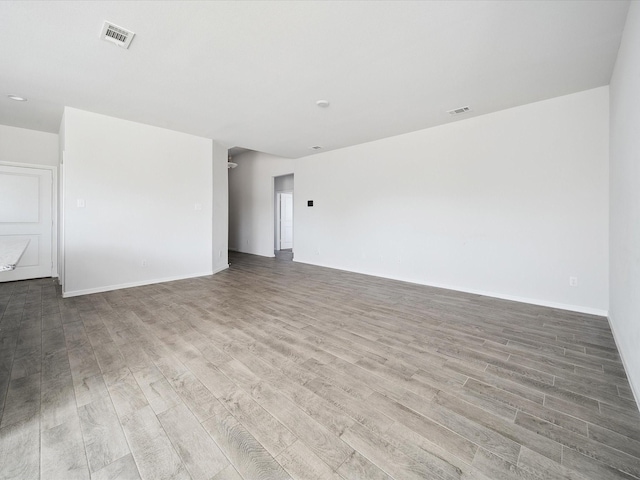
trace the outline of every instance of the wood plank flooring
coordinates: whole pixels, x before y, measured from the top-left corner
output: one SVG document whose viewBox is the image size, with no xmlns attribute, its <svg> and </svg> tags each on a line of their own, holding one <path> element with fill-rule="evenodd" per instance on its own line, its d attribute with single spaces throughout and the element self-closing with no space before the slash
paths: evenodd
<svg viewBox="0 0 640 480">
<path fill-rule="evenodd" d="M 299 479 L 487 479 L 640 479 L 640 418 L 606 319 L 255 256 L 232 253 L 230 270 L 211 276 L 62 300 L 52 279 L 0 284 L 0 479 L 206 479 L 210 480 Z"/>
</svg>

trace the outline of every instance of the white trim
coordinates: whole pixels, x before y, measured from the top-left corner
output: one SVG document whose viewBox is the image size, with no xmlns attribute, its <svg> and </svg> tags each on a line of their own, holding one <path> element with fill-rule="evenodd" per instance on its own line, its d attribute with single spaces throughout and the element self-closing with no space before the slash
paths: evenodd
<svg viewBox="0 0 640 480">
<path fill-rule="evenodd" d="M 355 270 L 348 270 L 329 265 L 302 261 L 294 259 L 292 260 L 296 262 L 328 268 L 354 273 L 410 283 L 415 284 L 473 294 L 495 298 L 529 304 L 593 315 L 606 317 L 609 314 L 607 310 L 575 305 L 536 299 L 481 290 L 464 288 L 443 284 L 422 282 L 399 277 L 377 274 L 372 274 L 367 272 Z"/>
<path fill-rule="evenodd" d="M 621 344 L 618 340 L 612 319 L 611 312 L 607 317 L 610 329 L 612 333 L 617 350 L 622 361 L 623 367 L 629 384 L 635 400 L 637 406 L 640 407 L 640 391 L 634 384 L 632 375 L 630 375 L 631 370 L 629 369 L 621 348 L 620 347 Z"/>
<path fill-rule="evenodd" d="M 2 161 L 1 161 L 0 160 L 0 164 L 10 166 L 23 167 L 28 168 L 45 169 L 56 170 L 58 166 L 27 163 Z"/>
<path fill-rule="evenodd" d="M 59 212 L 58 243 L 59 247 L 58 256 L 58 270 L 60 281 L 60 286 L 64 292 L 65 276 L 65 243 L 64 239 L 65 229 L 64 214 L 65 198 L 63 194 L 65 182 L 65 171 L 64 160 L 67 152 L 63 150 L 60 154 L 59 177 L 59 193 L 58 197 L 59 205 Z"/>
<path fill-rule="evenodd" d="M 230 266 L 230 264 L 228 263 L 212 271 L 210 275 L 214 275 L 229 268 Z"/>
<path fill-rule="evenodd" d="M 210 276 L 229 268 L 227 264 L 214 271 L 210 271 L 180 276 L 162 278 L 122 284 L 99 287 L 88 289 L 65 292 L 62 293 L 62 297 L 66 298 L 90 294 L 99 293 L 116 290 L 136 287 L 181 280 L 199 277 Z"/>
</svg>

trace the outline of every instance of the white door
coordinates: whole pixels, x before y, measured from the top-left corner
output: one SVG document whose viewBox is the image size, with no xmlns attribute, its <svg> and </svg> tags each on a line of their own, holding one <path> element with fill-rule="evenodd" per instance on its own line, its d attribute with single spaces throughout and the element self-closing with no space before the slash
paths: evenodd
<svg viewBox="0 0 640 480">
<path fill-rule="evenodd" d="M 293 193 L 280 193 L 280 249 L 291 249 L 293 246 Z"/>
<path fill-rule="evenodd" d="M 0 282 L 46 277 L 52 277 L 52 171 L 35 168 L 0 165 L 0 237 L 15 239 L 30 239 L 29 244 L 15 270 L 0 273 Z"/>
</svg>

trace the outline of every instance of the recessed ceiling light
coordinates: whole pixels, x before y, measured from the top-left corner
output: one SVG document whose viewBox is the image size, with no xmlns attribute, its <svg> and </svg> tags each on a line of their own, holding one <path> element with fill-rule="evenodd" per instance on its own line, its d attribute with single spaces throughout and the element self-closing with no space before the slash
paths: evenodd
<svg viewBox="0 0 640 480">
<path fill-rule="evenodd" d="M 318 107 L 324 108 L 328 107 L 330 105 L 329 101 L 325 100 L 318 100 L 316 103 Z"/>
<path fill-rule="evenodd" d="M 318 145 L 314 146 L 308 147 L 313 150 L 319 150 L 323 148 L 320 146 L 316 146 Z"/>
<path fill-rule="evenodd" d="M 15 101 L 19 101 L 24 102 L 28 100 L 26 98 L 15 95 L 10 94 L 6 96 L 8 97 L 8 98 Z"/>
</svg>

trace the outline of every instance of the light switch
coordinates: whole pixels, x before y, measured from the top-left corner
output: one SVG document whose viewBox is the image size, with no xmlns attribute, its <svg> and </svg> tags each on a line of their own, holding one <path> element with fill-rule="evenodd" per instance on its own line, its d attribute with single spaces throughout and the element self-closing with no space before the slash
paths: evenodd
<svg viewBox="0 0 640 480">
<path fill-rule="evenodd" d="M 77 207 L 80 208 L 85 208 L 85 200 L 83 199 L 77 199 Z"/>
<path fill-rule="evenodd" d="M 201 211 L 202 209 L 202 204 L 200 203 L 195 203 L 194 206 L 194 210 L 197 211 Z"/>
</svg>

